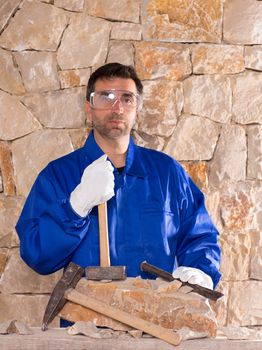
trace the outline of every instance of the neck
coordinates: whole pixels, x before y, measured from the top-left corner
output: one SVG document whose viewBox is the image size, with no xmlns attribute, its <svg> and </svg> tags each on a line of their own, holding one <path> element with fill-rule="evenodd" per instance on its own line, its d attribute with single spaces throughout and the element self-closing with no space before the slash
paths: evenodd
<svg viewBox="0 0 262 350">
<path fill-rule="evenodd" d="M 126 155 L 129 143 L 130 137 L 130 135 L 127 135 L 120 138 L 111 138 L 103 137 L 105 136 L 98 134 L 95 129 L 94 132 L 94 137 L 96 141 L 96 142 L 99 146 L 112 162 L 116 168 L 122 167 L 125 166 Z"/>
</svg>

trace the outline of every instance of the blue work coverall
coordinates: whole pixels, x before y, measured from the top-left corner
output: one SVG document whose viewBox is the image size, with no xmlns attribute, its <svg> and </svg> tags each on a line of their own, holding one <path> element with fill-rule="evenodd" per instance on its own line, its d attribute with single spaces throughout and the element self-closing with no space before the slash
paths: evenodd
<svg viewBox="0 0 262 350">
<path fill-rule="evenodd" d="M 177 162 L 165 153 L 137 146 L 130 138 L 125 168 L 121 174 L 114 167 L 115 187 L 115 196 L 108 201 L 108 219 L 111 265 L 126 265 L 128 276 L 140 276 L 150 278 L 148 274 L 140 271 L 140 263 L 144 260 L 170 272 L 176 268 L 176 264 L 198 268 L 211 276 L 215 287 L 220 278 L 219 266 L 220 260 L 220 249 L 217 241 L 218 233 L 207 212 L 204 203 L 204 196 Z M 50 163 L 40 172 L 27 199 L 16 227 L 20 240 L 21 257 L 32 269 L 41 274 L 49 274 L 66 266 L 71 261 L 83 266 L 99 266 L 99 255 L 98 212 L 96 207 L 84 218 L 77 215 L 71 207 L 69 200 L 70 194 L 81 181 L 81 177 L 86 167 L 104 153 L 96 143 L 92 131 L 83 147 Z"/>
</svg>

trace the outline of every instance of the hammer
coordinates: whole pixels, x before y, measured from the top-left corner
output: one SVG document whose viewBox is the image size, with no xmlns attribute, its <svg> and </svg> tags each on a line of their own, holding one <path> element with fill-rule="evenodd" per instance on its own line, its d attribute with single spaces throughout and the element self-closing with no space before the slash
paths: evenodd
<svg viewBox="0 0 262 350">
<path fill-rule="evenodd" d="M 126 266 L 110 266 L 109 242 L 108 237 L 108 231 L 107 208 L 107 204 L 106 202 L 99 205 L 98 206 L 99 235 L 100 245 L 100 266 L 90 266 L 85 269 L 86 278 L 92 280 L 109 280 L 107 281 L 116 280 L 122 280 L 126 278 Z"/>
<path fill-rule="evenodd" d="M 178 345 L 181 340 L 181 336 L 172 330 L 163 327 L 138 317 L 107 304 L 96 299 L 80 293 L 74 289 L 80 279 L 81 279 L 84 269 L 76 264 L 71 262 L 61 278 L 58 282 L 53 291 L 44 314 L 42 329 L 44 331 L 46 330 L 48 325 L 60 311 L 65 304 L 67 300 L 92 310 L 135 328 L 165 341 L 174 345 Z"/>
</svg>

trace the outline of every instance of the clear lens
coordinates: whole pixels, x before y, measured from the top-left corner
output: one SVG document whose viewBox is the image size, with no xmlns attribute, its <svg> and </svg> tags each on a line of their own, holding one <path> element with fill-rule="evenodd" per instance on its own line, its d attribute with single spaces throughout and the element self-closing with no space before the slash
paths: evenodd
<svg viewBox="0 0 262 350">
<path fill-rule="evenodd" d="M 116 101 L 120 101 L 123 108 L 129 110 L 137 108 L 141 105 L 141 97 L 129 91 L 123 90 L 102 90 L 104 91 L 100 91 L 92 92 L 90 96 L 90 101 L 91 107 L 95 108 L 96 109 L 110 109 L 115 105 Z"/>
</svg>

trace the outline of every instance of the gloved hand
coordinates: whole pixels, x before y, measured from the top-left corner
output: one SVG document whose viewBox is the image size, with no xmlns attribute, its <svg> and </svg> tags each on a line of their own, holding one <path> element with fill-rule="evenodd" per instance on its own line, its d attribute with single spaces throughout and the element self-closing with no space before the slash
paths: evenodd
<svg viewBox="0 0 262 350">
<path fill-rule="evenodd" d="M 70 203 L 75 212 L 82 217 L 85 217 L 90 211 L 93 207 L 107 201 L 114 196 L 114 182 L 113 167 L 111 163 L 107 159 L 107 155 L 105 154 L 96 160 L 88 166 L 86 168 L 82 176 L 80 184 L 73 190 L 70 196 Z"/>
<path fill-rule="evenodd" d="M 192 284 L 197 284 L 210 289 L 213 289 L 213 282 L 210 276 L 205 273 L 199 269 L 190 267 L 180 266 L 172 274 L 174 278 L 178 278 L 179 279 L 183 282 L 188 282 Z"/>
</svg>

